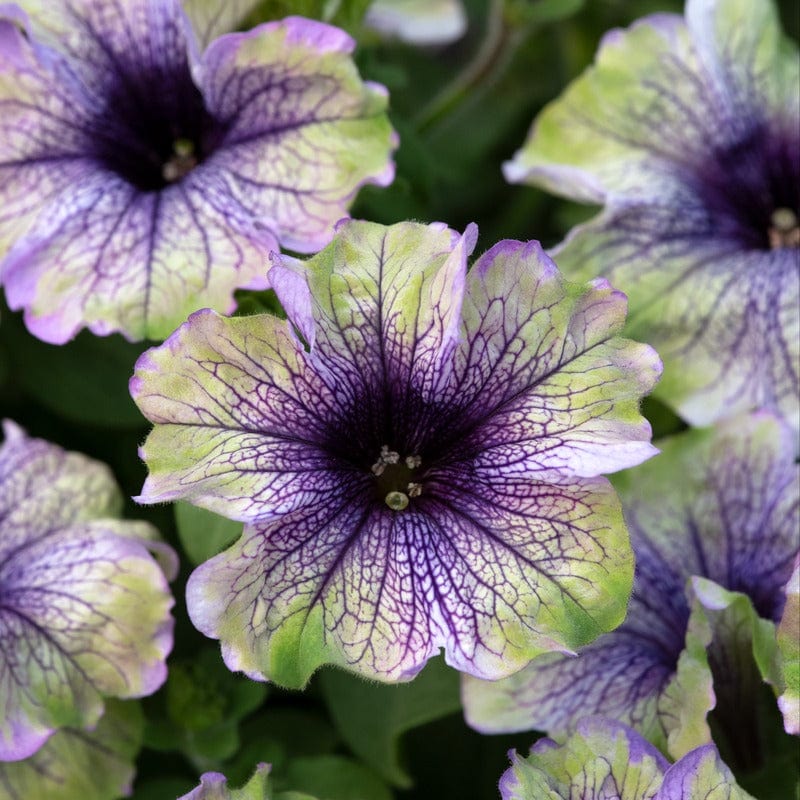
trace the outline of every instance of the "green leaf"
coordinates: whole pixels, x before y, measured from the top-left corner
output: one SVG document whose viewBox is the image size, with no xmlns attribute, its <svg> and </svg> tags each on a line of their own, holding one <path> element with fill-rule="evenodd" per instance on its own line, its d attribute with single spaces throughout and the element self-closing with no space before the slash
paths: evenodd
<svg viewBox="0 0 800 800">
<path fill-rule="evenodd" d="M 183 501 L 175 502 L 175 519 L 178 534 L 183 550 L 194 565 L 199 565 L 225 549 L 241 535 L 243 528 L 243 523 L 230 520 L 214 513 L 191 505 Z"/>
<path fill-rule="evenodd" d="M 574 15 L 583 7 L 585 0 L 509 0 L 506 10 L 506 15 L 509 22 L 515 25 L 526 24 L 541 24 L 559 21 Z"/>
<path fill-rule="evenodd" d="M 163 692 L 148 703 L 148 725 L 146 731 L 146 742 L 149 747 L 163 751 L 181 751 L 200 769 L 218 768 L 222 761 L 234 755 L 240 747 L 239 721 L 263 702 L 267 692 L 266 686 L 232 673 L 224 666 L 216 647 L 202 650 L 190 659 L 171 662 L 168 680 Z M 252 760 L 248 766 L 247 776 L 252 769 Z"/>
<path fill-rule="evenodd" d="M 8 380 L 43 407 L 68 421 L 115 428 L 141 427 L 146 423 L 129 395 L 128 384 L 136 360 L 145 346 L 128 342 L 118 335 L 100 338 L 84 330 L 72 341 L 60 346 L 41 342 L 26 331 L 20 315 L 3 310 L 0 331 L 0 346 L 6 352 Z"/>
<path fill-rule="evenodd" d="M 401 735 L 406 731 L 460 710 L 459 674 L 447 666 L 440 657 L 431 660 L 415 680 L 408 683 L 392 685 L 368 683 L 348 673 L 336 670 L 327 670 L 321 673 L 319 678 L 324 698 L 330 713 L 341 735 L 354 753 L 386 779 L 397 786 L 406 787 L 411 786 L 411 777 L 400 764 L 399 743 Z"/>
<path fill-rule="evenodd" d="M 330 755 L 295 759 L 289 763 L 281 782 L 297 790 L 315 795 L 320 800 L 392 800 L 392 793 L 386 784 L 371 770 L 353 760 L 341 756 Z"/>
<path fill-rule="evenodd" d="M 193 788 L 189 781 L 183 778 L 173 777 L 160 777 L 150 780 L 138 781 L 130 800 L 172 800 L 185 794 Z"/>
</svg>

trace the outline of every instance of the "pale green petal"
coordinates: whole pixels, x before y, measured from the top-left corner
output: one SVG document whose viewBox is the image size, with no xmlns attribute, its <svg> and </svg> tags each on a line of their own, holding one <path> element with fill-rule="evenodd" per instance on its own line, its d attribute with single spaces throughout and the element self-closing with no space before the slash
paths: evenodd
<svg viewBox="0 0 800 800">
<path fill-rule="evenodd" d="M 712 741 L 707 721 L 708 712 L 716 706 L 709 656 L 714 657 L 715 648 L 722 648 L 736 659 L 736 670 L 727 675 L 737 686 L 750 687 L 752 682 L 762 680 L 774 686 L 779 683 L 775 654 L 775 624 L 758 616 L 749 597 L 741 593 L 729 591 L 706 578 L 694 577 L 689 580 L 687 587 L 691 610 L 686 637 L 686 649 L 681 655 L 675 677 L 670 683 L 660 699 L 660 713 L 668 735 L 668 751 L 673 758 L 679 758 L 694 748 Z M 727 704 L 736 699 L 725 696 L 723 703 Z M 733 710 L 726 706 L 723 711 Z"/>
<path fill-rule="evenodd" d="M 134 760 L 140 747 L 145 720 L 137 703 L 109 701 L 104 714 L 93 731 L 65 729 L 53 735 L 39 751 L 24 761 L 0 762 L 0 799 L 7 800 L 111 800 L 130 793 L 134 774 Z"/>
<path fill-rule="evenodd" d="M 776 4 L 762 0 L 688 0 L 686 7 L 687 24 L 693 35 L 697 50 L 704 66 L 716 82 L 718 92 L 727 94 L 732 104 L 744 107 L 763 104 L 767 113 L 795 121 L 800 111 L 800 92 L 797 85 L 800 80 L 800 60 L 797 56 L 796 45 L 782 33 Z"/>
<path fill-rule="evenodd" d="M 777 638 L 782 668 L 782 693 L 778 700 L 778 704 L 783 714 L 786 732 L 791 734 L 800 735 L 800 556 L 796 562 L 794 571 L 786 587 L 786 603 L 783 614 L 777 633 Z"/>
<path fill-rule="evenodd" d="M 238 29 L 248 15 L 252 12 L 261 4 L 261 0 L 182 0 L 182 5 L 202 46 L 206 46 L 218 36 Z"/>
<path fill-rule="evenodd" d="M 661 121 L 670 117 L 677 101 L 690 114 L 689 110 L 708 103 L 703 88 L 686 77 L 697 69 L 697 61 L 688 32 L 679 16 L 660 15 L 656 24 L 640 23 L 626 31 L 614 30 L 605 35 L 593 66 L 571 84 L 562 96 L 548 105 L 537 119 L 524 146 L 504 168 L 509 181 L 531 183 L 580 201 L 601 203 L 612 193 L 650 194 L 645 176 L 655 177 L 659 161 L 665 162 L 687 144 L 666 136 Z M 687 126 L 687 137 L 693 137 L 697 145 L 703 142 L 702 131 Z M 671 86 L 680 94 L 677 98 L 662 91 L 664 86 Z"/>
<path fill-rule="evenodd" d="M 501 800 L 655 800 L 668 764 L 661 754 L 632 729 L 618 723 L 598 717 L 589 717 L 580 722 L 577 730 L 560 747 L 550 740 L 540 740 L 525 759 L 512 755 L 512 768 L 500 779 Z"/>
</svg>

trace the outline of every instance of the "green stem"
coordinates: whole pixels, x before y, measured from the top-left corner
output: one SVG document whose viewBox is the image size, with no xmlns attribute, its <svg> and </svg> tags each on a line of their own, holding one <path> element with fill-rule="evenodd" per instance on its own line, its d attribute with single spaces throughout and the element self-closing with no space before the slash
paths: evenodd
<svg viewBox="0 0 800 800">
<path fill-rule="evenodd" d="M 420 111 L 414 119 L 414 124 L 418 131 L 423 131 L 431 127 L 455 107 L 460 104 L 476 85 L 482 82 L 487 74 L 491 73 L 506 49 L 510 33 L 504 21 L 504 0 L 491 0 L 487 11 L 486 34 L 474 56 L 447 86 L 435 95 Z"/>
</svg>

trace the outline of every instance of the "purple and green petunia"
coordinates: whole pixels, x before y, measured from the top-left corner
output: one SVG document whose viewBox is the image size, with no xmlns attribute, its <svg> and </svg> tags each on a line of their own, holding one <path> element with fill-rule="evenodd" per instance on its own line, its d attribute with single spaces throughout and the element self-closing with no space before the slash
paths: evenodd
<svg viewBox="0 0 800 800">
<path fill-rule="evenodd" d="M 512 766 L 501 776 L 500 787 L 501 800 L 699 800 L 753 800 L 750 795 L 741 789 L 713 745 L 705 745 L 692 750 L 672 765 L 636 731 L 617 722 L 600 717 L 585 717 L 561 746 L 549 739 L 539 740 L 525 759 L 510 751 Z"/>
<path fill-rule="evenodd" d="M 104 698 L 135 698 L 155 692 L 166 679 L 166 657 L 172 646 L 171 594 L 157 556 L 166 556 L 167 573 L 175 573 L 174 552 L 156 541 L 156 532 L 149 524 L 117 519 L 123 501 L 109 470 L 104 465 L 41 440 L 29 438 L 14 423 L 4 423 L 5 441 L 0 447 L 0 707 L 0 762 L 17 762 L 36 754 L 61 729 L 70 728 L 75 732 L 58 740 L 68 750 L 83 737 L 82 729 L 93 728 L 104 713 Z M 3 771 L 0 785 L 8 778 Z"/>
<path fill-rule="evenodd" d="M 29 0 L 0 8 L 0 277 L 10 307 L 23 310 L 32 333 L 48 342 L 63 343 L 84 326 L 101 336 L 118 330 L 130 339 L 163 339 L 195 309 L 208 306 L 231 312 L 234 289 L 267 287 L 268 253 L 281 247 L 309 254 L 326 244 L 362 183 L 388 184 L 393 176 L 392 152 L 397 140 L 386 116 L 387 94 L 382 86 L 362 81 L 351 57 L 355 42 L 344 32 L 320 22 L 294 17 L 208 40 L 253 5 L 239 1 L 224 9 L 206 0 L 188 1 L 185 13 L 178 0 Z M 196 18 L 196 32 L 187 13 Z"/>
<path fill-rule="evenodd" d="M 780 413 L 797 430 L 800 412 L 800 59 L 796 43 L 783 36 L 771 0 L 687 0 L 685 16 L 657 14 L 605 35 L 593 65 L 539 115 L 524 146 L 504 168 L 509 181 L 530 183 L 574 199 L 604 206 L 598 217 L 574 229 L 552 253 L 567 276 L 582 279 L 602 275 L 630 298 L 627 334 L 652 344 L 664 360 L 665 371 L 656 393 L 693 425 L 707 425 L 728 415 L 765 407 Z"/>
<path fill-rule="evenodd" d="M 775 628 L 787 608 L 785 588 L 798 553 L 800 485 L 791 432 L 780 419 L 764 412 L 718 424 L 716 428 L 692 430 L 658 442 L 662 452 L 656 460 L 616 477 L 615 484 L 622 500 L 636 558 L 634 589 L 626 621 L 616 630 L 601 637 L 574 658 L 548 654 L 508 679 L 493 683 L 466 677 L 463 692 L 466 715 L 473 726 L 486 731 L 540 729 L 558 737 L 571 730 L 583 715 L 600 714 L 628 723 L 675 758 L 711 740 L 706 716 L 715 706 L 724 731 L 744 747 L 751 730 L 756 729 L 754 696 L 764 680 L 780 691 L 781 683 Z"/>
<path fill-rule="evenodd" d="M 652 348 L 618 337 L 625 315 L 625 298 L 602 280 L 580 286 L 567 283 L 536 242 L 501 241 L 466 270 L 478 231 L 471 225 L 462 237 L 443 225 L 342 223 L 332 244 L 306 263 L 277 257 L 270 276 L 290 322 L 266 315 L 226 319 L 210 311 L 197 312 L 163 344 L 140 357 L 130 389 L 140 409 L 155 425 L 141 452 L 150 470 L 139 501 L 150 503 L 183 499 L 247 524 L 239 542 L 197 568 L 187 584 L 188 611 L 196 627 L 220 641 L 229 668 L 288 686 L 303 686 L 316 667 L 329 662 L 383 681 L 410 680 L 441 647 L 449 664 L 479 677 L 496 678 L 515 672 L 543 651 L 572 651 L 622 622 L 632 577 L 632 555 L 616 494 L 602 474 L 642 462 L 655 452 L 638 404 L 660 374 L 660 361 Z"/>
</svg>

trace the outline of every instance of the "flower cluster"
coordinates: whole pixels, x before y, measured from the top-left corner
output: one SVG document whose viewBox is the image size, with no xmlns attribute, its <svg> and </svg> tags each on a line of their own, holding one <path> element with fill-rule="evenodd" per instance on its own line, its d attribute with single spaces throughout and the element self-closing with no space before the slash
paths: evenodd
<svg viewBox="0 0 800 800">
<path fill-rule="evenodd" d="M 656 14 L 605 35 L 593 64 L 542 111 L 504 175 L 602 208 L 548 253 L 535 241 L 500 240 L 473 260 L 478 226 L 457 232 L 441 222 L 350 220 L 348 212 L 362 186 L 391 184 L 398 138 L 388 118 L 388 90 L 362 77 L 353 57 L 357 39 L 330 22 L 357 9 L 356 38 L 427 45 L 426 59 L 467 47 L 475 9 L 456 0 L 319 3 L 318 18 L 267 19 L 258 0 L 24 0 L 0 6 L 0 285 L 33 336 L 52 344 L 116 333 L 139 345 L 128 391 L 144 420 L 133 441 L 148 472 L 136 503 L 170 508 L 139 510 L 161 526 L 121 519 L 122 496 L 108 467 L 5 424 L 0 454 L 0 799 L 107 800 L 130 791 L 139 747 L 182 753 L 203 777 L 179 788 L 184 800 L 224 797 L 259 800 L 291 786 L 285 751 L 258 737 L 233 760 L 239 722 L 264 701 L 264 681 L 299 690 L 321 669 L 322 696 L 338 681 L 373 680 L 372 692 L 410 687 L 432 657 L 443 655 L 469 725 L 481 732 L 545 734 L 499 778 L 501 800 L 690 800 L 702 796 L 749 800 L 772 740 L 800 734 L 800 59 L 769 0 L 687 0 L 685 14 Z M 495 80 L 523 40 L 513 22 L 556 19 L 569 4 L 487 3 L 487 38 L 468 67 L 418 114 L 411 147 L 482 76 Z M 173 533 L 195 567 L 186 581 L 186 642 L 220 642 L 175 658 L 165 690 L 142 707 L 134 701 L 162 688 L 174 639 L 169 582 L 178 574 Z M 403 82 L 377 58 L 358 64 L 393 87 Z M 324 784 L 315 766 L 297 772 L 311 793 Z M 399 734 L 393 730 L 367 753 L 386 752 Z M 402 732 L 416 712 L 405 707 L 393 724 Z M 229 776 L 253 775 L 241 790 L 227 787 Z M 671 432 L 652 443 L 651 419 Z M 237 688 L 213 694 L 220 680 L 239 680 Z"/>
</svg>

